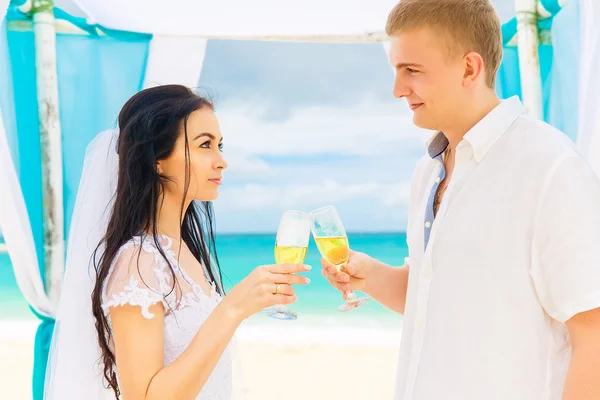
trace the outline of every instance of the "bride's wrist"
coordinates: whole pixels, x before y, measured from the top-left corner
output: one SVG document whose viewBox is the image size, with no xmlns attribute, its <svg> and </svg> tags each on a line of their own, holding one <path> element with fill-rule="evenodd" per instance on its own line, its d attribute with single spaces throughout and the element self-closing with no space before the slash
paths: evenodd
<svg viewBox="0 0 600 400">
<path fill-rule="evenodd" d="M 225 296 L 219 305 L 223 312 L 224 317 L 236 324 L 241 324 L 246 318 L 242 309 L 236 304 L 227 296 Z"/>
</svg>

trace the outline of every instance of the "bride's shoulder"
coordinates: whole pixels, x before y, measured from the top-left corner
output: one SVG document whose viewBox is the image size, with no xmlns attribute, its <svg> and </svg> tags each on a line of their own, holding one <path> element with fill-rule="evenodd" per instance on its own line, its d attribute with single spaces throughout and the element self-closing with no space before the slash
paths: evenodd
<svg viewBox="0 0 600 400">
<path fill-rule="evenodd" d="M 142 251 L 148 253 L 153 253 L 157 252 L 160 247 L 163 251 L 170 250 L 172 244 L 170 239 L 165 236 L 137 235 L 132 237 L 123 244 L 119 250 L 119 253 L 129 250 L 130 252 L 134 250 Z"/>
<path fill-rule="evenodd" d="M 122 245 L 117 252 L 112 263 L 114 265 L 122 264 L 125 259 L 131 261 L 132 257 L 137 257 L 139 261 L 146 261 L 141 263 L 147 265 L 162 264 L 170 261 L 171 251 L 170 251 L 172 244 L 169 238 L 165 237 L 155 237 L 147 235 L 139 235 L 131 238 Z"/>
<path fill-rule="evenodd" d="M 132 273 L 137 273 L 141 275 L 160 275 L 168 269 L 168 265 L 173 262 L 173 256 L 170 249 L 171 245 L 170 241 L 163 238 L 158 238 L 147 236 L 135 236 L 130 239 L 121 246 L 112 260 L 111 275 L 117 275 L 126 276 Z"/>
<path fill-rule="evenodd" d="M 156 302 L 161 301 L 172 291 L 172 276 L 169 272 L 168 264 L 170 255 L 168 243 L 162 242 L 151 237 L 138 237 L 132 238 L 122 245 L 114 257 L 109 275 L 104 290 L 104 306 L 107 310 L 110 306 L 122 305 L 126 303 L 136 304 L 145 299 L 142 305 L 147 314 L 147 306 Z"/>
</svg>

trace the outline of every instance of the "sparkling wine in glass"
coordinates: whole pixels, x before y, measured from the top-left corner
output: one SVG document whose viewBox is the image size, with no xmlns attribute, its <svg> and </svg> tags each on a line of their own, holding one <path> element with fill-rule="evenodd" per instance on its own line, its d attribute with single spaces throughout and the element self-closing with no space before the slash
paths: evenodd
<svg viewBox="0 0 600 400">
<path fill-rule="evenodd" d="M 340 218 L 337 212 L 333 206 L 327 206 L 310 212 L 312 233 L 318 248 L 324 259 L 335 266 L 339 271 L 343 271 L 349 259 L 349 244 L 347 236 Z M 343 312 L 352 310 L 365 304 L 371 299 L 367 297 L 358 298 L 353 291 L 347 293 L 347 301 L 337 309 Z"/>
<path fill-rule="evenodd" d="M 283 213 L 278 229 L 274 253 L 276 264 L 303 264 L 307 253 L 308 243 L 310 235 L 310 218 L 306 213 L 290 210 Z M 293 320 L 297 319 L 297 314 L 283 305 L 277 305 L 266 309 L 265 312 L 270 316 L 274 318 L 286 320 Z"/>
</svg>

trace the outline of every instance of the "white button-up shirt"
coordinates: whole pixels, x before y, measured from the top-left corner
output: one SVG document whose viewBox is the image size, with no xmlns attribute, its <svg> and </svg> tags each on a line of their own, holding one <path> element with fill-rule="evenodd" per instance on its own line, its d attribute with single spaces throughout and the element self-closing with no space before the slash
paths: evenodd
<svg viewBox="0 0 600 400">
<path fill-rule="evenodd" d="M 576 313 L 600 307 L 600 182 L 568 137 L 553 127 L 525 116 L 523 106 L 516 97 L 504 101 L 467 133 L 457 147 L 454 172 L 435 219 L 429 221 L 427 208 L 432 188 L 443 171 L 440 161 L 428 154 L 418 163 L 413 177 L 407 237 L 409 248 L 409 278 L 395 400 L 560 400 L 571 355 L 568 332 L 564 323 Z"/>
</svg>

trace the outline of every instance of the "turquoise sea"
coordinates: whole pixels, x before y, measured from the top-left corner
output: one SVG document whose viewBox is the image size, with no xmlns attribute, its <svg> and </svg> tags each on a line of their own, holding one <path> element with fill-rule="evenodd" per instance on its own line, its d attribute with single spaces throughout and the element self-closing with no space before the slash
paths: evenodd
<svg viewBox="0 0 600 400">
<path fill-rule="evenodd" d="M 299 313 L 299 319 L 310 317 L 342 316 L 348 320 L 356 320 L 364 318 L 383 320 L 396 320 L 397 316 L 373 301 L 361 308 L 348 313 L 338 313 L 337 308 L 342 302 L 341 294 L 329 286 L 327 281 L 320 275 L 320 255 L 313 240 L 310 241 L 306 263 L 312 265 L 313 269 L 304 275 L 312 279 L 309 285 L 297 288 L 298 301 L 289 307 Z M 217 236 L 217 251 L 224 277 L 224 282 L 227 289 L 236 284 L 257 266 L 274 263 L 273 255 L 275 234 L 222 234 Z M 408 252 L 405 233 L 348 233 L 351 248 L 357 251 L 361 251 L 392 265 L 401 265 Z M 8 254 L 0 254 L 0 319 L 27 319 L 34 318 L 16 285 Z"/>
</svg>

